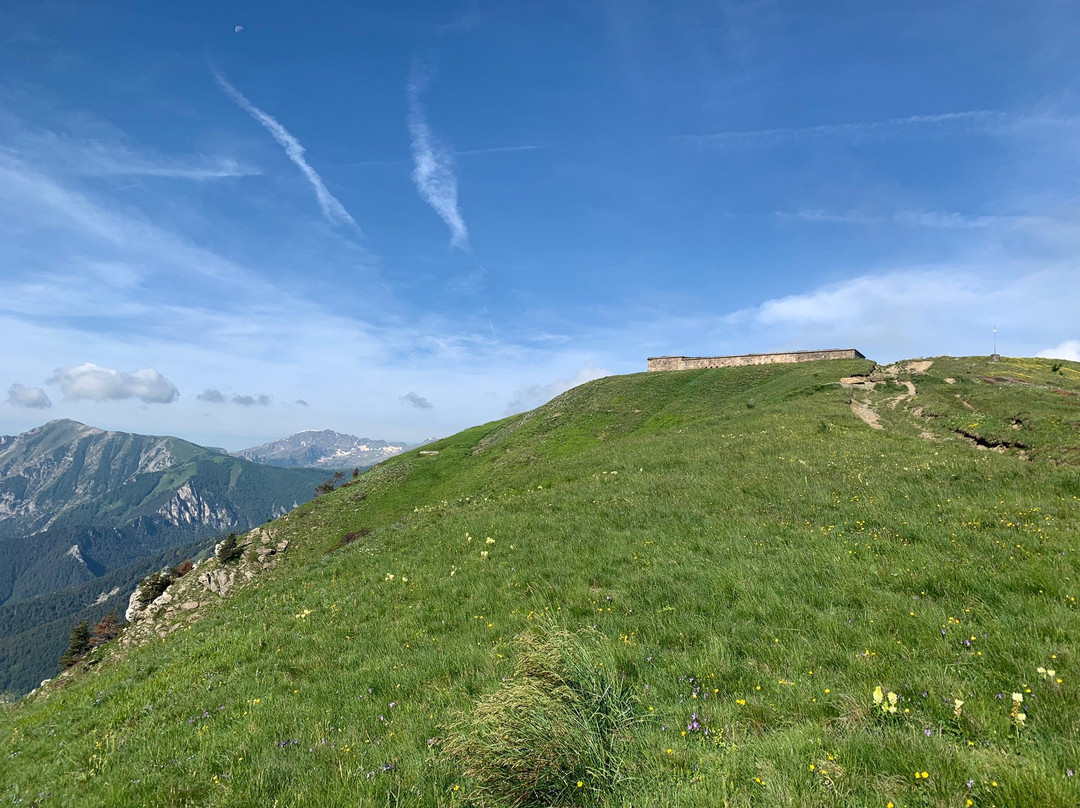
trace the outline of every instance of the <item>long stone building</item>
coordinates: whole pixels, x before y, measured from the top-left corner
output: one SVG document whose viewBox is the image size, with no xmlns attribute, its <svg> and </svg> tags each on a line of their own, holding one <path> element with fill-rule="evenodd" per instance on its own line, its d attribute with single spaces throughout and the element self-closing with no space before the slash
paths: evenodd
<svg viewBox="0 0 1080 808">
<path fill-rule="evenodd" d="M 791 363 L 835 359 L 865 359 L 864 355 L 856 349 L 835 349 L 831 350 L 803 351 L 711 357 L 686 357 L 682 356 L 652 357 L 647 359 L 647 371 L 655 371 L 682 370 L 708 368 L 719 368 L 780 363 Z"/>
</svg>

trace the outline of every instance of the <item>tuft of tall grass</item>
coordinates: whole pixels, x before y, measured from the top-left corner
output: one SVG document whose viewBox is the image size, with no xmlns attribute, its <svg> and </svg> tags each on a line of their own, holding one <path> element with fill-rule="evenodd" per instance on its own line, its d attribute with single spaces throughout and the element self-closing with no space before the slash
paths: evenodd
<svg viewBox="0 0 1080 808">
<path fill-rule="evenodd" d="M 626 777 L 624 747 L 636 718 L 636 702 L 617 670 L 607 639 L 592 628 L 572 633 L 550 621 L 517 638 L 518 654 L 512 675 L 494 692 L 480 698 L 472 711 L 450 726 L 442 750 L 460 766 L 469 784 L 468 795 L 478 805 L 523 808 L 546 806 L 595 806 L 616 790 Z"/>
</svg>

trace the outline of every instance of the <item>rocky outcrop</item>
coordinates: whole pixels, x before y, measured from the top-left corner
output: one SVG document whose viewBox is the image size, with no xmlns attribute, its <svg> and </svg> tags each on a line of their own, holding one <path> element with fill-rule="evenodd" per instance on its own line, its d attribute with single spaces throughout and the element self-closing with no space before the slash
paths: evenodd
<svg viewBox="0 0 1080 808">
<path fill-rule="evenodd" d="M 106 592 L 104 591 L 100 593 L 92 605 L 99 605 L 106 602 L 110 598 L 120 593 L 120 587 L 114 587 L 113 589 Z"/>
<path fill-rule="evenodd" d="M 144 606 L 139 602 L 139 589 L 132 593 L 125 616 L 129 624 L 119 639 L 119 647 L 126 648 L 141 644 L 155 637 L 163 637 L 199 619 L 206 609 L 273 566 L 279 556 L 289 548 L 288 540 L 275 541 L 271 528 L 264 526 L 248 533 L 239 542 L 247 547 L 241 558 L 234 562 L 223 564 L 215 558 L 220 542 L 215 548 L 215 557 L 198 563 L 187 574 L 173 582 L 160 596 Z"/>
<path fill-rule="evenodd" d="M 212 503 L 206 499 L 188 482 L 176 490 L 174 494 L 157 512 L 166 522 L 175 526 L 190 525 L 211 526 L 221 531 L 235 524 L 236 517 L 232 510 L 224 505 Z"/>
</svg>

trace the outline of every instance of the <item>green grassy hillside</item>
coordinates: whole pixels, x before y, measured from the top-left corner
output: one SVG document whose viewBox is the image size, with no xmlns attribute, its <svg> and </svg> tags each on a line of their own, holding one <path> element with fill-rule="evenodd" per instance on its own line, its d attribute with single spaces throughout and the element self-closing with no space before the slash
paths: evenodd
<svg viewBox="0 0 1080 808">
<path fill-rule="evenodd" d="M 0 805 L 384 806 L 465 804 L 484 784 L 446 750 L 479 699 L 505 692 L 523 652 L 515 637 L 551 621 L 571 632 L 594 627 L 603 635 L 597 655 L 633 696 L 637 721 L 617 749 L 619 778 L 604 804 L 635 806 L 1074 806 L 1080 803 L 1080 620 L 1077 609 L 1080 569 L 1080 365 L 1033 360 L 940 359 L 883 373 L 864 361 L 648 374 L 603 379 L 577 388 L 530 413 L 475 428 L 386 462 L 269 526 L 290 547 L 270 572 L 185 629 L 99 665 L 0 713 Z M 595 805 L 613 779 L 597 770 L 573 774 L 563 802 Z M 542 749 L 515 749 L 516 727 L 504 735 L 506 754 L 543 755 Z"/>
</svg>

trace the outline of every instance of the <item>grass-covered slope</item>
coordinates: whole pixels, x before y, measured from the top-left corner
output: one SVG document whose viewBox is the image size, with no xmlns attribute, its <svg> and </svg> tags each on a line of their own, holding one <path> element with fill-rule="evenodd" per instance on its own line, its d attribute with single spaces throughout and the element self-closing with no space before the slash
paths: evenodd
<svg viewBox="0 0 1080 808">
<path fill-rule="evenodd" d="M 876 386 L 841 387 L 839 379 L 871 373 L 863 361 L 650 374 L 603 379 L 573 390 L 532 413 L 476 428 L 383 463 L 350 485 L 300 508 L 270 527 L 291 545 L 271 574 L 241 590 L 192 627 L 97 667 L 0 714 L 0 805 L 289 805 L 460 805 L 478 786 L 444 750 L 448 727 L 512 674 L 519 635 L 547 614 L 570 631 L 594 625 L 604 636 L 642 719 L 620 751 L 624 779 L 607 804 L 642 806 L 1074 806 L 1080 802 L 1080 656 L 1080 519 L 1080 366 L 1037 360 L 938 359 L 923 373 L 878 374 Z M 584 803 L 602 778 L 578 780 Z M 855 417 L 860 406 L 876 415 L 880 430 Z"/>
</svg>

